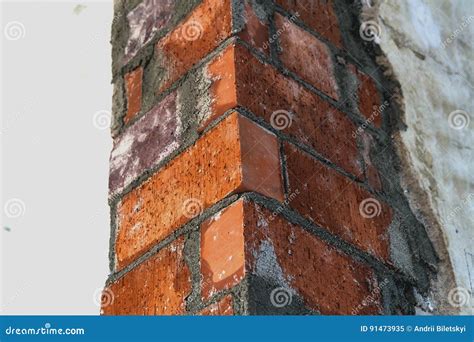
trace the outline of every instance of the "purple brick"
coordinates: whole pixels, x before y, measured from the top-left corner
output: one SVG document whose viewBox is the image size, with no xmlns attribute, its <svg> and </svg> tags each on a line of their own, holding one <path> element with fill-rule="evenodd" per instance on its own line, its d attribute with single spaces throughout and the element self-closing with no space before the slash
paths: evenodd
<svg viewBox="0 0 474 342">
<path fill-rule="evenodd" d="M 110 162 L 109 190 L 111 195 L 116 194 L 122 190 L 146 170 L 155 166 L 179 147 L 179 142 L 182 130 L 181 123 L 177 107 L 178 102 L 176 92 L 169 95 L 131 126 L 126 129 L 114 142 L 114 146 L 111 155 Z"/>
<path fill-rule="evenodd" d="M 147 43 L 152 39 L 155 32 L 167 25 L 171 18 L 176 0 L 144 0 L 127 15 L 127 19 L 130 31 L 130 33 L 125 50 L 125 56 L 124 61 L 127 62 Z"/>
</svg>

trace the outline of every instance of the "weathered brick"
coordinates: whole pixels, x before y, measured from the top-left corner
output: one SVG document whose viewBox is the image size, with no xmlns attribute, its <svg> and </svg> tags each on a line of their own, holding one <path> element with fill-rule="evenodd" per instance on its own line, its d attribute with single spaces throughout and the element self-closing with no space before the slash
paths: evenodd
<svg viewBox="0 0 474 342">
<path fill-rule="evenodd" d="M 362 176 L 356 139 L 352 134 L 357 129 L 348 117 L 317 95 L 308 90 L 293 80 L 280 74 L 274 67 L 262 63 L 256 58 L 252 56 L 248 50 L 241 46 L 235 46 L 237 101 L 238 105 L 245 107 L 274 127 L 293 137 L 301 143 L 311 147 L 323 156 L 356 176 Z M 286 120 L 287 124 L 280 124 L 279 119 Z M 230 100 L 228 104 L 234 105 Z"/>
<path fill-rule="evenodd" d="M 240 38 L 247 42 L 260 51 L 268 55 L 270 51 L 270 44 L 268 26 L 268 22 L 266 18 L 259 17 L 253 7 L 254 6 L 260 6 L 257 1 L 249 0 L 245 0 L 243 3 L 243 26 L 242 30 L 239 34 Z M 259 12 L 265 12 L 262 8 Z"/>
<path fill-rule="evenodd" d="M 124 123 L 128 123 L 141 109 L 142 93 L 142 86 L 143 68 L 139 67 L 134 70 L 130 72 L 125 75 L 125 82 L 127 101 L 127 109 L 126 114 L 124 118 Z"/>
<path fill-rule="evenodd" d="M 351 66 L 348 68 L 357 79 L 357 95 L 358 105 L 360 113 L 364 116 L 368 123 L 376 127 L 381 127 L 382 121 L 382 107 L 381 98 L 374 80 L 369 76 L 360 71 L 355 67 L 355 66 Z"/>
<path fill-rule="evenodd" d="M 233 307 L 233 302 L 232 297 L 231 295 L 227 295 L 218 302 L 210 305 L 204 309 L 199 313 L 200 315 L 221 316 L 233 315 L 234 314 Z"/>
<path fill-rule="evenodd" d="M 328 40 L 336 46 L 342 49 L 342 40 L 337 17 L 336 16 L 333 7 L 333 0 L 276 0 L 277 4 L 287 11 L 293 14 L 298 14 L 299 19 L 312 29 Z"/>
<path fill-rule="evenodd" d="M 215 216 L 204 222 L 201 226 L 201 258 L 202 292 L 203 300 L 207 300 L 218 291 L 231 288 L 242 280 L 244 276 L 244 252 L 243 201 L 238 201 Z"/>
<path fill-rule="evenodd" d="M 371 145 L 373 144 L 373 138 L 369 134 L 365 132 L 361 132 L 360 135 L 362 146 L 362 155 L 364 159 L 365 167 L 366 178 L 369 184 L 374 190 L 381 191 L 382 189 L 382 183 L 378 171 L 372 162 L 370 154 Z"/>
<path fill-rule="evenodd" d="M 215 49 L 225 40 L 233 35 L 232 20 L 233 10 L 230 0 L 204 0 L 186 19 L 156 45 L 156 52 L 160 66 L 165 72 L 157 89 L 159 93 L 167 88 L 185 74 L 192 67 Z M 242 25 L 235 29 L 239 37 L 263 52 L 268 52 L 268 31 L 266 20 L 258 17 L 249 1 L 243 2 Z"/>
<path fill-rule="evenodd" d="M 250 202 L 246 202 L 244 206 L 245 218 L 244 230 L 246 243 L 245 247 L 246 271 L 273 283 L 288 289 L 290 295 L 297 295 L 302 298 L 306 306 L 323 314 L 352 314 L 355 310 L 359 314 L 375 314 L 380 313 L 380 295 L 374 291 L 377 285 L 374 273 L 370 268 L 353 260 L 348 256 L 340 252 L 296 225 L 291 224 L 279 215 L 274 215 L 268 210 Z M 360 305 L 364 300 L 368 301 L 366 305 Z"/>
<path fill-rule="evenodd" d="M 114 142 L 114 146 L 111 154 L 110 163 L 109 189 L 111 196 L 121 191 L 145 171 L 155 166 L 179 147 L 179 141 L 182 129 L 180 115 L 177 108 L 178 98 L 176 91 L 165 97 L 160 103 L 156 105 L 147 113 L 124 131 Z"/>
<path fill-rule="evenodd" d="M 204 0 L 201 4 L 192 11 L 184 21 L 165 37 L 157 43 L 156 49 L 156 53 L 159 57 L 161 67 L 166 70 L 166 74 L 158 90 L 160 92 L 167 88 L 178 79 L 194 65 L 213 50 L 231 34 L 232 20 L 230 0 Z"/>
<path fill-rule="evenodd" d="M 145 182 L 124 197 L 118 206 L 118 230 L 116 246 L 117 267 L 121 268 L 155 244 L 204 209 L 233 193 L 248 191 L 256 191 L 267 196 L 282 200 L 283 196 L 277 138 L 274 135 L 250 122 L 236 113 L 232 114 L 203 136 L 190 148 L 174 159 Z"/>
<path fill-rule="evenodd" d="M 175 0 L 144 0 L 127 14 L 127 21 L 129 28 L 129 35 L 125 50 L 124 62 L 128 61 L 145 45 L 152 39 L 154 34 L 168 24 L 171 18 L 176 2 Z"/>
<path fill-rule="evenodd" d="M 206 72 L 211 82 L 210 90 L 211 102 L 211 109 L 203 113 L 204 118 L 201 123 L 202 130 L 208 123 L 228 110 L 239 106 L 245 107 L 277 129 L 293 137 L 301 143 L 312 148 L 325 157 L 349 172 L 361 178 L 363 171 L 360 164 L 355 132 L 357 128 L 348 117 L 330 104 L 295 81 L 281 74 L 271 65 L 262 63 L 244 47 L 238 44 L 229 46 L 206 66 Z"/>
<path fill-rule="evenodd" d="M 102 302 L 102 312 L 106 315 L 170 315 L 183 314 L 185 310 L 185 298 L 191 293 L 191 280 L 190 271 L 184 259 L 183 251 L 185 239 L 181 236 L 169 245 L 110 285 L 104 290 Z"/>
<path fill-rule="evenodd" d="M 334 74 L 334 67 L 329 48 L 314 36 L 277 13 L 275 19 L 277 28 L 281 33 L 279 38 L 280 42 L 280 59 L 286 68 L 298 75 L 299 77 L 308 82 L 318 89 L 337 100 L 339 97 L 337 83 Z"/>
<path fill-rule="evenodd" d="M 390 207 L 381 201 L 377 200 L 368 192 L 357 184 L 289 144 L 285 144 L 285 151 L 288 168 L 289 192 L 295 192 L 298 188 L 300 194 L 291 201 L 290 206 L 320 226 L 325 228 L 334 234 L 381 259 L 389 262 L 389 244 L 388 227 L 392 219 L 392 211 Z"/>
<path fill-rule="evenodd" d="M 240 200 L 222 211 L 201 226 L 201 269 L 203 280 L 202 290 L 204 299 L 208 299 L 219 291 L 233 287 L 246 276 L 259 277 L 276 286 L 288 288 L 289 294 L 301 297 L 307 307 L 325 314 L 348 314 L 357 308 L 364 298 L 368 297 L 377 283 L 373 271 L 368 267 L 358 263 L 296 225 L 290 223 L 280 216 L 252 202 L 245 200 Z M 357 310 L 359 314 L 371 314 L 378 313 L 380 309 L 380 298 L 376 294 L 371 302 Z M 266 288 L 262 287 L 258 289 L 262 297 L 270 298 L 272 287 L 267 295 L 262 295 Z M 248 286 L 257 286 L 251 281 Z M 257 314 L 260 308 L 255 308 Z M 255 289 L 249 289 L 250 293 Z"/>
</svg>

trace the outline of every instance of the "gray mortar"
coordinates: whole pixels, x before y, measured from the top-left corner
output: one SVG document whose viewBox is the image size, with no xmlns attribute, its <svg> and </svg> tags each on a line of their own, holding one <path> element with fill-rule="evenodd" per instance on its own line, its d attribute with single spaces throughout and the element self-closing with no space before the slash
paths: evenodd
<svg viewBox="0 0 474 342">
<path fill-rule="evenodd" d="M 417 220 L 410 207 L 400 184 L 400 160 L 394 148 L 391 137 L 399 130 L 404 128 L 401 118 L 401 113 L 398 100 L 401 95 L 400 87 L 396 79 L 388 79 L 384 74 L 385 69 L 376 63 L 376 59 L 383 54 L 378 45 L 363 41 L 359 34 L 359 17 L 362 11 L 360 4 L 351 2 L 347 0 L 336 0 L 335 5 L 342 31 L 349 34 L 343 34 L 345 46 L 349 52 L 344 56 L 364 72 L 374 78 L 382 93 L 381 102 L 387 101 L 390 105 L 384 108 L 382 129 L 385 134 L 375 134 L 372 129 L 365 130 L 372 135 L 374 142 L 371 147 L 370 158 L 382 177 L 383 191 L 380 195 L 395 211 L 394 221 L 390 227 L 392 259 L 404 272 L 412 276 L 415 280 L 415 286 L 423 293 L 427 293 L 438 259 L 434 249 L 423 225 Z M 397 300 L 408 297 L 407 290 Z M 346 83 L 346 87 L 351 85 Z"/>
</svg>

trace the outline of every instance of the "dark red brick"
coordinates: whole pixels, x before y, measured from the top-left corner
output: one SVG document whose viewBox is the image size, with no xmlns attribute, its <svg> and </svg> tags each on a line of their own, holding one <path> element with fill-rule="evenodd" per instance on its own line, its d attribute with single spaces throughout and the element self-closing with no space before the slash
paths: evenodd
<svg viewBox="0 0 474 342">
<path fill-rule="evenodd" d="M 311 34 L 296 25 L 283 16 L 276 14 L 275 20 L 277 28 L 281 33 L 279 37 L 280 43 L 280 59 L 286 68 L 298 75 L 301 78 L 333 98 L 337 100 L 339 97 L 337 83 L 334 74 L 334 67 L 329 48 L 321 41 Z"/>
<path fill-rule="evenodd" d="M 300 194 L 290 202 L 290 206 L 320 226 L 326 228 L 332 233 L 353 244 L 363 250 L 385 261 L 389 261 L 389 243 L 388 228 L 392 218 L 392 211 L 390 207 L 377 199 L 363 188 L 351 180 L 299 150 L 290 144 L 285 144 L 285 151 L 288 167 L 289 193 L 295 192 L 297 188 Z M 372 215 L 371 209 L 376 209 L 374 217 L 366 217 Z"/>
<path fill-rule="evenodd" d="M 295 15 L 312 29 L 328 40 L 339 48 L 342 48 L 342 40 L 338 20 L 335 14 L 333 6 L 334 6 L 333 0 L 276 0 L 276 3 L 284 9 L 294 15 Z"/>
</svg>

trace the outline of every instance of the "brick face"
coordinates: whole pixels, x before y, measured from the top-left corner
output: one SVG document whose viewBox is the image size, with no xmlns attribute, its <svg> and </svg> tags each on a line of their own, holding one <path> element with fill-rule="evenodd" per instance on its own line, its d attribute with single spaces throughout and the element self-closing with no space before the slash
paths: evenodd
<svg viewBox="0 0 474 342">
<path fill-rule="evenodd" d="M 280 58 L 285 67 L 296 74 L 300 77 L 328 95 L 337 100 L 339 97 L 337 83 L 334 74 L 334 68 L 329 49 L 325 44 L 309 33 L 300 28 L 281 15 L 276 14 L 276 21 L 277 30 L 281 31 L 280 40 Z"/>
<path fill-rule="evenodd" d="M 222 299 L 218 302 L 210 305 L 199 313 L 200 315 L 209 316 L 222 316 L 233 315 L 234 313 L 233 309 L 232 304 L 233 303 L 231 295 L 227 295 Z"/>
<path fill-rule="evenodd" d="M 178 103 L 177 93 L 175 92 L 169 95 L 131 126 L 127 128 L 114 142 L 114 146 L 111 154 L 110 163 L 109 190 L 112 195 L 117 193 L 122 190 L 145 171 L 155 166 L 179 147 L 180 147 L 181 125 L 181 120 L 177 105 Z"/>
<path fill-rule="evenodd" d="M 190 271 L 184 260 L 183 251 L 185 238 L 181 237 L 160 251 L 155 255 L 129 272 L 123 277 L 105 289 L 102 310 L 104 315 L 170 315 L 183 314 L 185 310 L 185 298 L 191 293 L 191 284 Z"/>
<path fill-rule="evenodd" d="M 244 249 L 243 202 L 239 201 L 221 212 L 216 216 L 204 222 L 201 227 L 201 265 L 203 299 L 207 300 L 214 294 L 221 290 L 228 289 L 239 283 L 244 278 Z"/>
<path fill-rule="evenodd" d="M 285 154 L 288 166 L 289 192 L 294 192 L 298 189 L 300 193 L 291 203 L 292 207 L 311 220 L 347 241 L 383 260 L 389 261 L 389 247 L 388 227 L 392 219 L 392 211 L 386 204 L 373 198 L 373 196 L 357 184 L 297 149 L 289 144 L 285 144 Z M 377 215 L 372 216 L 370 210 L 375 205 Z M 366 202 L 366 207 L 362 204 Z"/>
<path fill-rule="evenodd" d="M 301 20 L 307 25 L 332 43 L 337 47 L 342 48 L 342 40 L 337 17 L 336 16 L 333 8 L 334 4 L 334 0 L 276 0 L 277 4 L 287 11 L 293 14 L 298 13 L 299 19 Z"/>
<path fill-rule="evenodd" d="M 260 128 L 247 132 L 242 131 L 241 124 L 247 127 L 246 119 L 234 113 L 205 135 L 192 147 L 176 158 L 142 185 L 124 197 L 118 208 L 118 221 L 119 227 L 116 248 L 119 269 L 151 247 L 155 243 L 169 235 L 172 231 L 188 221 L 195 214 L 215 203 L 232 193 L 246 191 L 254 186 L 253 190 L 274 198 L 283 199 L 277 144 L 274 136 Z M 260 157 L 262 165 L 266 165 L 269 169 L 257 169 L 258 165 L 252 161 Z M 255 142 L 248 151 L 248 141 Z M 258 133 L 258 139 L 251 136 Z M 265 155 L 260 153 L 266 151 Z"/>
<path fill-rule="evenodd" d="M 367 305 L 360 308 L 358 314 L 376 314 L 380 312 L 380 298 L 372 293 L 377 284 L 374 273 L 370 268 L 354 261 L 346 255 L 342 254 L 298 226 L 291 224 L 279 215 L 273 215 L 270 211 L 250 202 L 245 202 L 245 221 L 246 259 L 247 271 L 265 277 L 274 276 L 281 270 L 281 276 L 296 293 L 304 299 L 306 305 L 323 314 L 348 314 L 357 309 L 362 301 L 369 296 L 373 297 L 372 301 Z M 260 259 L 269 259 L 269 253 L 274 253 L 276 269 L 270 270 L 266 268 L 264 275 L 259 268 Z"/>
<path fill-rule="evenodd" d="M 126 92 L 127 100 L 127 110 L 126 114 L 124 118 L 124 122 L 127 123 L 141 110 L 142 92 L 142 88 L 143 68 L 140 67 L 125 75 Z"/>
</svg>

